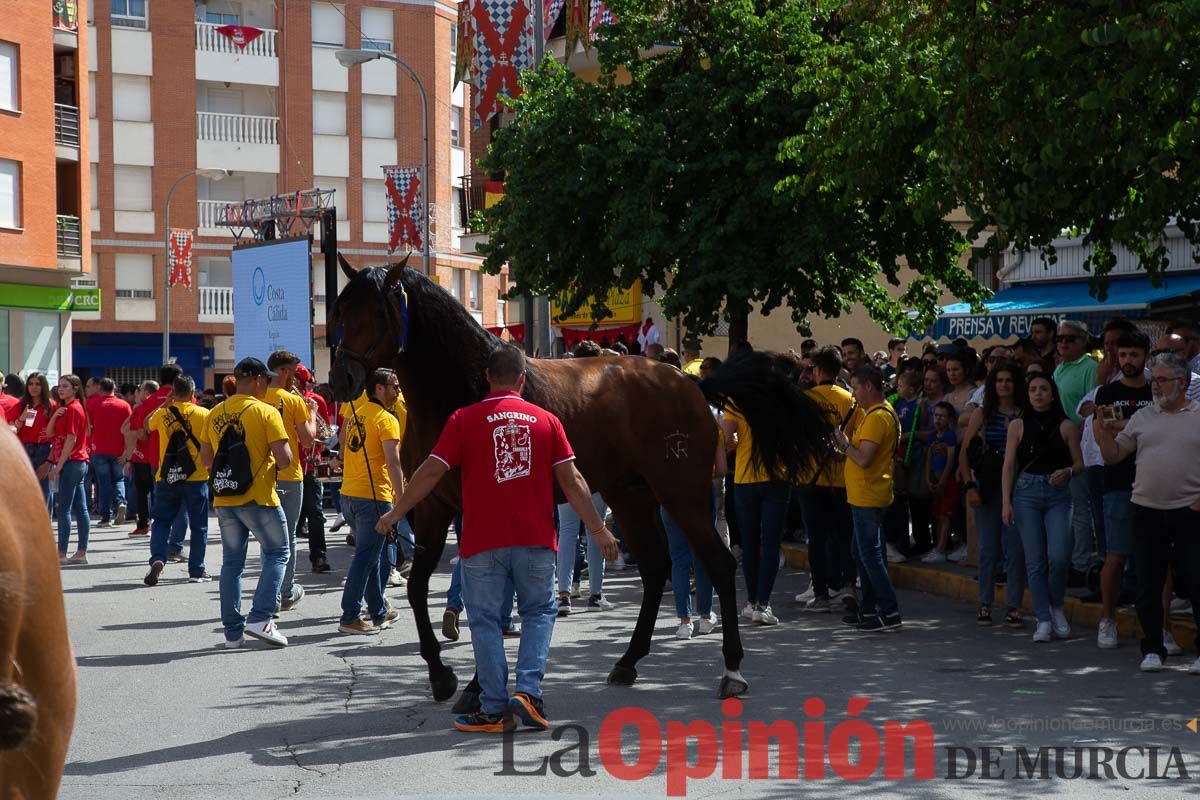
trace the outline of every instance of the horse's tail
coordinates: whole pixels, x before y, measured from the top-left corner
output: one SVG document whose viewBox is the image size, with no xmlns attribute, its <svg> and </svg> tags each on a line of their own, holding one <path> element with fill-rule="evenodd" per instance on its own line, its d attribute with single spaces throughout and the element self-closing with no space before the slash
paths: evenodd
<svg viewBox="0 0 1200 800">
<path fill-rule="evenodd" d="M 0 751 L 18 749 L 24 744 L 34 730 L 37 720 L 37 711 L 35 699 L 26 691 L 15 684 L 0 684 Z"/>
<path fill-rule="evenodd" d="M 831 430 L 826 413 L 784 370 L 779 355 L 757 351 L 736 355 L 728 360 L 710 377 L 699 384 L 709 402 L 718 407 L 735 406 L 752 430 L 752 464 L 757 468 L 765 466 L 774 477 L 796 483 L 818 463 L 822 463 L 828 454 Z"/>
</svg>

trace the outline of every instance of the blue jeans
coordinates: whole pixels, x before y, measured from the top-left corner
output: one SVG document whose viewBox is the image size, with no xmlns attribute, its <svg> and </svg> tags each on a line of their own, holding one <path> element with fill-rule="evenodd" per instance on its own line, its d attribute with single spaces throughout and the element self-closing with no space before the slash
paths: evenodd
<svg viewBox="0 0 1200 800">
<path fill-rule="evenodd" d="M 741 536 L 742 562 L 749 602 L 753 604 L 768 605 L 778 571 L 780 546 L 789 503 L 791 485 L 782 481 L 735 484 L 735 509 Z"/>
<path fill-rule="evenodd" d="M 1071 560 L 1071 566 L 1078 571 L 1087 571 L 1092 559 L 1095 515 L 1091 504 L 1092 498 L 1087 471 L 1071 478 L 1069 483 L 1070 511 L 1070 521 L 1073 538 Z"/>
<path fill-rule="evenodd" d="M 660 507 L 660 515 L 666 532 L 672 566 L 671 577 L 676 614 L 681 620 L 692 618 L 690 582 L 692 567 L 695 571 L 696 595 L 696 609 L 700 617 L 706 619 L 712 611 L 713 597 L 713 585 L 702 564 L 694 555 L 683 531 L 665 509 Z M 715 521 L 715 505 L 713 515 Z"/>
<path fill-rule="evenodd" d="M 125 504 L 124 478 L 121 466 L 117 464 L 118 456 L 93 454 L 90 461 L 91 469 L 95 473 L 99 491 L 99 510 L 102 522 L 110 520 L 113 510 L 117 505 Z"/>
<path fill-rule="evenodd" d="M 559 526 L 559 546 L 557 560 L 559 592 L 570 592 L 575 573 L 576 552 L 581 536 L 587 536 L 587 558 L 589 569 L 589 593 L 593 595 L 602 594 L 605 563 L 602 552 L 591 536 L 584 531 L 582 520 L 569 503 L 558 504 Z M 592 493 L 592 500 L 598 514 L 602 520 L 607 512 L 607 506 L 598 493 Z"/>
<path fill-rule="evenodd" d="M 300 515 L 303 497 L 303 481 L 286 481 L 278 480 L 275 485 L 285 517 L 289 542 L 289 557 L 281 588 L 281 596 L 285 598 L 292 596 L 295 573 L 296 551 L 296 530 Z"/>
<path fill-rule="evenodd" d="M 180 519 L 190 522 L 191 534 L 188 568 L 189 576 L 196 576 L 204 573 L 208 531 L 208 484 L 204 481 L 186 481 L 171 485 L 159 480 L 155 487 L 150 544 L 150 562 L 165 561 L 169 550 L 169 538 Z"/>
<path fill-rule="evenodd" d="M 522 546 L 490 549 L 463 559 L 463 591 L 469 616 L 472 643 L 481 693 L 482 711 L 491 714 L 504 714 L 508 703 L 508 665 L 504 649 L 500 617 L 510 582 L 515 589 L 523 626 L 516 663 L 516 691 L 539 698 L 557 611 L 554 588 L 556 554 L 551 548 Z"/>
<path fill-rule="evenodd" d="M 996 566 L 1002 559 L 1005 563 L 1006 583 L 1006 609 L 1020 609 L 1026 586 L 1026 573 L 1025 558 L 1017 526 L 1004 526 L 1002 519 L 1002 489 L 980 486 L 980 492 L 983 505 L 973 510 L 979 543 L 979 604 L 990 608 L 994 602 Z"/>
<path fill-rule="evenodd" d="M 462 558 L 453 567 L 450 587 L 447 593 L 447 608 L 462 612 L 464 608 L 462 593 Z M 510 578 L 506 583 L 505 594 L 507 601 L 501 606 L 500 619 L 502 630 L 509 630 L 512 626 L 512 615 L 514 604 L 515 591 Z"/>
<path fill-rule="evenodd" d="M 171 523 L 167 551 L 176 554 L 182 552 L 188 529 L 188 512 L 186 508 L 180 508 Z M 155 494 L 151 493 L 150 497 L 152 518 L 157 507 Z M 207 509 L 205 515 L 207 516 Z"/>
<path fill-rule="evenodd" d="M 888 616 L 898 613 L 898 600 L 884 561 L 885 539 L 883 522 L 887 508 L 850 506 L 854 529 L 854 552 L 861 579 L 862 600 L 861 613 L 866 617 L 877 615 Z"/>
<path fill-rule="evenodd" d="M 342 495 L 343 512 L 354 530 L 355 550 L 351 564 L 348 570 L 341 602 L 342 612 L 341 623 L 351 623 L 361 616 L 365 596 L 368 613 L 373 620 L 382 620 L 387 614 L 387 605 L 383 593 L 390 567 L 384 557 L 385 538 L 376 533 L 374 526 L 379 519 L 393 508 L 391 503 Z"/>
<path fill-rule="evenodd" d="M 123 475 L 122 482 L 123 497 L 126 498 L 127 507 L 126 516 L 128 519 L 132 519 L 137 515 L 138 509 L 138 499 L 135 487 L 135 483 L 131 469 L 129 475 Z"/>
<path fill-rule="evenodd" d="M 1018 477 L 1013 493 L 1012 505 L 1025 556 L 1029 586 L 1035 613 L 1039 622 L 1050 622 L 1050 608 L 1059 608 L 1064 605 L 1068 572 L 1072 562 L 1072 490 L 1068 485 L 1052 486 L 1047 475 L 1033 475 L 1026 473 Z"/>
<path fill-rule="evenodd" d="M 1132 491 L 1114 491 L 1103 493 L 1102 504 L 1104 514 L 1107 549 L 1108 553 L 1128 558 L 1133 553 L 1133 506 L 1131 501 Z"/>
<path fill-rule="evenodd" d="M 286 522 L 282 509 L 277 506 L 265 506 L 250 503 L 240 506 L 220 506 L 216 510 L 222 538 L 223 560 L 219 584 L 222 623 L 227 641 L 241 638 L 245 624 L 262 622 L 270 619 L 279 602 L 282 578 L 288 557 Z M 246 618 L 241 613 L 242 580 L 250 534 L 259 541 L 261 556 L 261 570 L 250 613 Z"/>
<path fill-rule="evenodd" d="M 90 522 L 87 499 L 86 480 L 88 469 L 88 462 L 71 460 L 65 463 L 58 477 L 57 504 L 58 546 L 59 552 L 66 552 L 69 543 L 72 515 L 78 524 L 78 550 L 86 551 L 90 532 Z"/>
</svg>

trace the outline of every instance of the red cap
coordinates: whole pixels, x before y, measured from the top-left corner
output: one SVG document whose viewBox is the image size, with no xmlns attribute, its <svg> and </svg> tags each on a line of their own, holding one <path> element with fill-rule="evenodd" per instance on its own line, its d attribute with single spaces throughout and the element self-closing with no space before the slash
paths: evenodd
<svg viewBox="0 0 1200 800">
<path fill-rule="evenodd" d="M 310 383 L 313 381 L 313 377 L 309 369 L 302 364 L 298 364 L 295 371 L 296 373 L 296 377 L 305 383 Z"/>
</svg>

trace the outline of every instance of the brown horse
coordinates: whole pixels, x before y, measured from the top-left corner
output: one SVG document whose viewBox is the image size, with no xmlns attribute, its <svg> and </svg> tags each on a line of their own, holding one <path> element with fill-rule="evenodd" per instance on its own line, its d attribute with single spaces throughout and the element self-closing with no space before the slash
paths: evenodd
<svg viewBox="0 0 1200 800">
<path fill-rule="evenodd" d="M 75 662 L 68 637 L 56 545 L 47 533 L 50 524 L 43 496 L 23 448 L 5 425 L 0 427 L 0 474 L 4 475 L 5 512 L 0 515 L 0 798 L 55 798 L 66 757 L 76 709 L 76 683 Z"/>
<path fill-rule="evenodd" d="M 648 653 L 670 563 L 658 513 L 661 505 L 679 525 L 719 593 L 725 670 L 719 686 L 722 698 L 747 692 L 748 684 L 739 672 L 742 659 L 734 581 L 737 562 L 718 536 L 711 519 L 712 476 L 718 432 L 710 406 L 733 398 L 754 428 L 756 456 L 790 474 L 825 446 L 826 425 L 807 397 L 763 356 L 731 362 L 727 376 L 698 384 L 671 366 L 637 357 L 529 361 L 524 397 L 559 417 L 576 454 L 579 471 L 612 509 L 628 546 L 637 559 L 643 586 L 642 604 L 631 642 L 608 676 L 609 683 L 629 685 L 637 679 L 636 662 Z M 451 413 L 486 396 L 485 364 L 500 340 L 485 331 L 451 295 L 423 275 L 400 264 L 357 271 L 342 259 L 342 268 L 350 281 L 337 298 L 333 315 L 342 337 L 333 361 L 330 385 L 343 402 L 359 395 L 371 370 L 383 366 L 395 368 L 408 406 L 408 423 L 401 449 L 401 463 L 409 475 L 429 455 Z M 427 609 L 428 581 L 442 554 L 448 527 L 461 503 L 459 472 L 454 469 L 413 512 L 417 549 L 406 592 L 413 610 L 435 700 L 447 700 L 457 689 L 457 677 L 442 661 Z M 478 692 L 473 680 L 458 707 L 470 708 Z"/>
</svg>

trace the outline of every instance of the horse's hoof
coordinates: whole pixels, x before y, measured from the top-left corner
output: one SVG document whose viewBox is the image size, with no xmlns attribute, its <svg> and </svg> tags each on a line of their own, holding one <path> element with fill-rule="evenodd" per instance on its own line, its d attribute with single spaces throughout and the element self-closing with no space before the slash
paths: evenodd
<svg viewBox="0 0 1200 800">
<path fill-rule="evenodd" d="M 748 693 L 749 687 L 746 681 L 726 675 L 721 679 L 719 690 L 719 697 L 722 699 L 744 695 Z"/>
<path fill-rule="evenodd" d="M 453 670 L 447 668 L 442 672 L 440 672 L 435 675 L 431 675 L 430 680 L 433 696 L 436 701 L 441 702 L 448 700 L 456 693 L 458 683 L 457 678 Z"/>
<path fill-rule="evenodd" d="M 611 685 L 632 686 L 635 682 L 638 676 L 637 670 L 618 664 L 612 669 L 607 678 L 607 683 Z"/>
<path fill-rule="evenodd" d="M 459 698 L 452 708 L 452 712 L 456 714 L 471 714 L 481 710 L 481 693 L 468 687 L 464 689 Z"/>
</svg>

